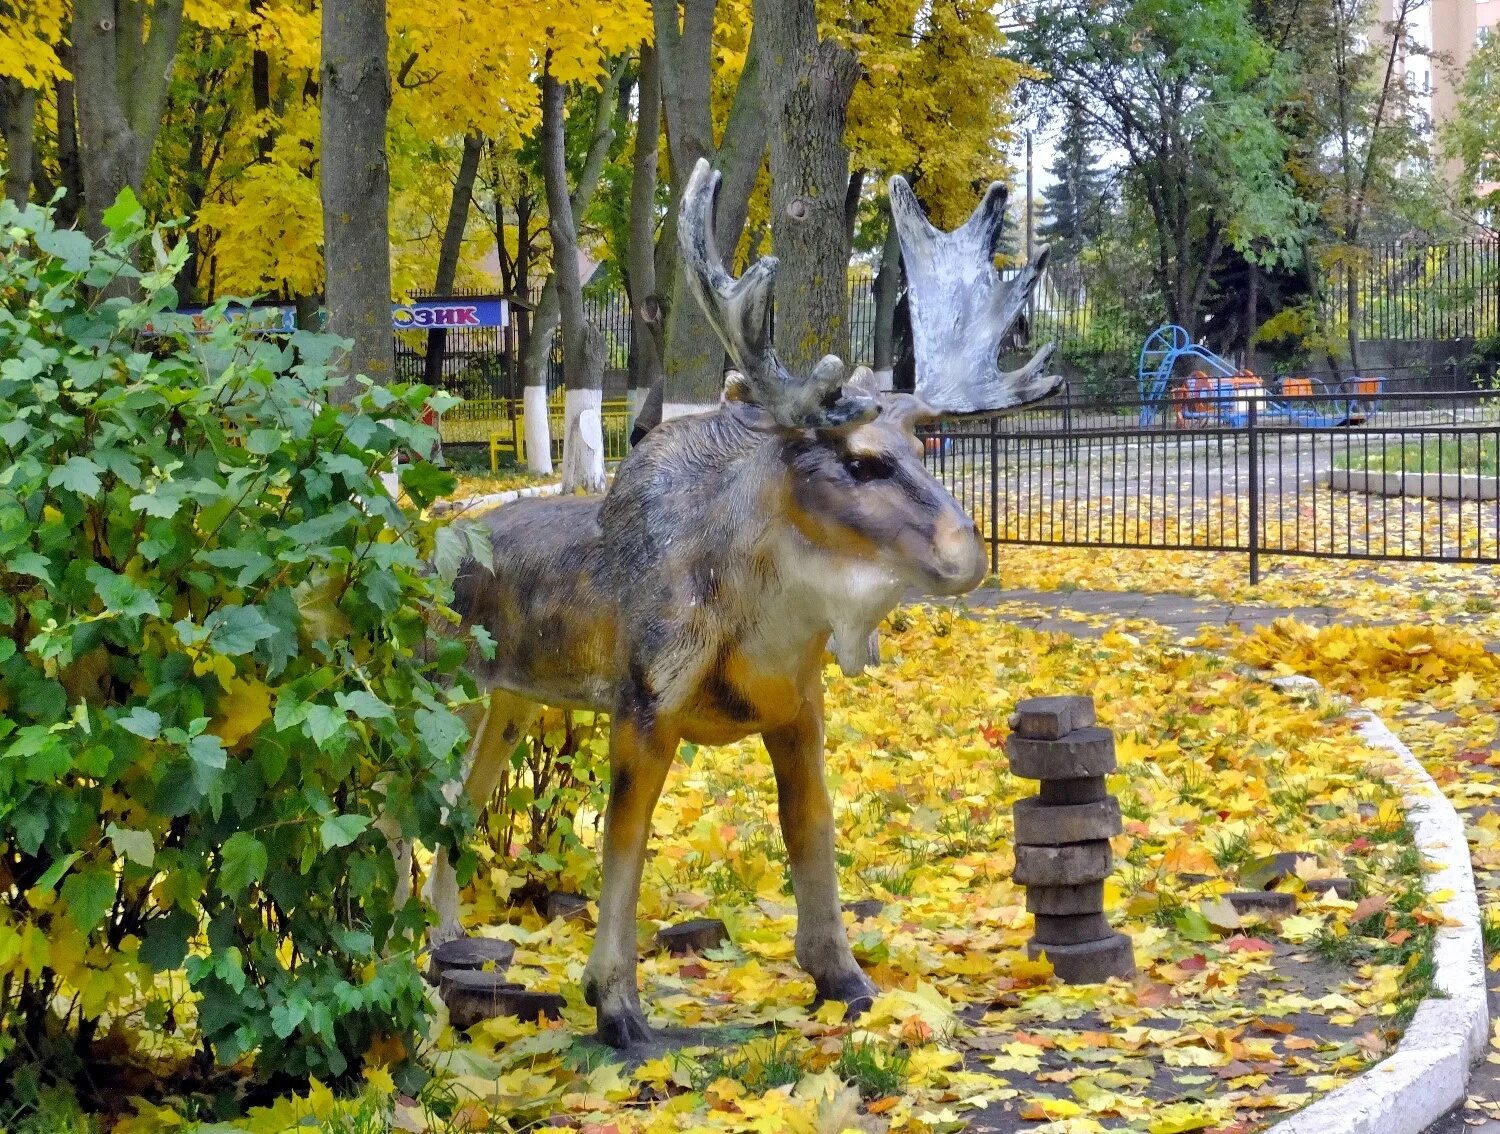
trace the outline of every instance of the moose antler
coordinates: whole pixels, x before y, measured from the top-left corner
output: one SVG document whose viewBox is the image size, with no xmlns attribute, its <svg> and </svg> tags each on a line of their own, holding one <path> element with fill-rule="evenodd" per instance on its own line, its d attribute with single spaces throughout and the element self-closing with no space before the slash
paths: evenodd
<svg viewBox="0 0 1500 1134">
<path fill-rule="evenodd" d="M 906 180 L 897 174 L 889 180 L 889 198 L 907 272 L 916 374 L 916 394 L 940 414 L 978 413 L 1015 407 L 1047 397 L 1062 384 L 1059 376 L 1041 374 L 1056 344 L 1044 345 L 1024 366 L 1010 372 L 999 371 L 997 363 L 1002 341 L 1022 311 L 1048 257 L 1045 246 L 1011 281 L 1003 281 L 992 264 L 1003 222 L 1007 191 L 1001 183 L 993 183 L 969 219 L 952 233 L 941 232 L 930 223 Z"/>
<path fill-rule="evenodd" d="M 846 427 L 874 418 L 879 410 L 875 399 L 863 390 L 844 388 L 844 363 L 835 355 L 824 355 L 806 379 L 793 375 L 779 359 L 772 344 L 772 299 L 778 262 L 773 256 L 760 259 L 737 280 L 725 270 L 713 230 L 713 212 L 722 175 L 700 157 L 684 192 L 678 229 L 680 251 L 688 268 L 687 281 L 743 380 L 739 394 L 765 409 L 779 426 L 792 429 L 824 429 Z"/>
</svg>

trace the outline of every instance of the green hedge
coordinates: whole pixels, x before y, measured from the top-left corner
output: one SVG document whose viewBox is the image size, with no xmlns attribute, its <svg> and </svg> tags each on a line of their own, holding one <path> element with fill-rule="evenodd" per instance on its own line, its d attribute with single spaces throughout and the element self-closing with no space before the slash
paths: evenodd
<svg viewBox="0 0 1500 1134">
<path fill-rule="evenodd" d="M 402 468 L 406 502 L 392 500 L 377 477 L 399 450 L 427 453 L 433 434 L 419 423 L 428 388 L 361 386 L 354 406 L 335 406 L 337 341 L 319 335 L 252 341 L 224 323 L 213 335 L 170 339 L 142 333 L 152 317 L 172 307 L 186 244 L 148 228 L 128 193 L 105 214 L 110 235 L 96 247 L 80 232 L 55 227 L 49 208 L 0 203 L 0 907 L 0 1068 L 12 1075 L 26 1065 L 66 1079 L 102 1027 L 125 1022 L 129 1033 L 174 1028 L 227 1064 L 253 1057 L 257 1073 L 336 1077 L 354 1072 L 369 1049 L 410 1052 L 425 1006 L 414 959 L 426 918 L 418 901 L 394 906 L 394 861 L 374 822 L 387 811 L 408 835 L 457 848 L 470 815 L 444 816 L 440 784 L 455 775 L 467 737 L 452 679 L 470 643 L 428 631 L 447 616 L 448 575 L 466 550 L 488 551 L 476 533 L 430 524 L 416 510 L 452 487 L 448 475 L 423 462 Z M 181 974 L 197 995 L 180 999 Z"/>
</svg>

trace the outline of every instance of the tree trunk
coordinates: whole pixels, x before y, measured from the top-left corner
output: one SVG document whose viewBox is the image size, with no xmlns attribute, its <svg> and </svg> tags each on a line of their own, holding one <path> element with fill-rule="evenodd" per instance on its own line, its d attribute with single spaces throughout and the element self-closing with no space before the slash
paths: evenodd
<svg viewBox="0 0 1500 1134">
<path fill-rule="evenodd" d="M 886 236 L 883 244 L 880 265 L 874 281 L 874 334 L 872 366 L 880 389 L 892 389 L 895 351 L 894 336 L 895 310 L 901 284 L 902 266 L 898 233 L 893 222 L 888 221 Z"/>
<path fill-rule="evenodd" d="M 327 331 L 353 341 L 344 366 L 349 376 L 363 374 L 379 384 L 394 377 L 389 232 L 389 181 L 385 135 L 390 96 L 384 0 L 325 0 L 322 15 L 321 122 L 321 191 L 324 219 Z M 350 380 L 337 395 L 344 400 L 352 399 L 360 388 Z"/>
<path fill-rule="evenodd" d="M 632 159 L 632 175 L 625 278 L 631 305 L 632 331 L 632 362 L 629 380 L 629 421 L 633 425 L 646 391 L 660 379 L 661 363 L 655 334 L 659 324 L 659 302 L 656 296 L 655 251 L 656 199 L 661 109 L 659 71 L 655 50 L 649 45 L 643 45 L 640 54 L 637 121 Z"/>
<path fill-rule="evenodd" d="M 563 465 L 561 491 L 566 495 L 582 490 L 591 494 L 602 494 L 607 488 L 602 427 L 602 388 L 606 354 L 604 336 L 593 325 L 584 325 L 581 356 L 569 365 L 570 382 L 565 395 Z M 579 375 L 579 383 L 575 385 L 571 378 L 575 373 Z"/>
<path fill-rule="evenodd" d="M 676 0 L 653 0 L 663 105 L 671 162 L 672 202 L 658 250 L 657 285 L 670 278 L 664 331 L 662 391 L 648 394 L 637 421 L 637 433 L 651 429 L 663 418 L 716 405 L 722 388 L 724 354 L 716 335 L 686 286 L 682 266 L 675 255 L 676 213 L 681 194 L 698 157 L 708 157 L 723 174 L 714 223 L 717 243 L 727 260 L 732 260 L 748 215 L 749 199 L 764 155 L 767 127 L 760 77 L 762 53 L 758 23 L 753 23 L 747 55 L 721 142 L 715 149 L 708 94 L 711 85 L 713 52 L 711 38 L 715 0 L 686 0 L 680 28 Z"/>
<path fill-rule="evenodd" d="M 65 195 L 58 205 L 57 220 L 60 225 L 71 226 L 77 223 L 83 208 L 84 186 L 76 116 L 76 92 L 73 80 L 57 80 L 54 89 L 57 108 L 57 135 L 59 178 Z M 60 62 L 72 72 L 74 66 L 72 45 L 60 44 L 56 49 Z"/>
<path fill-rule="evenodd" d="M 140 197 L 147 165 L 162 117 L 181 28 L 183 0 L 75 0 L 72 27 L 73 64 L 84 200 L 84 229 L 96 240 L 104 235 L 103 213 L 127 187 Z"/>
<path fill-rule="evenodd" d="M 568 190 L 564 125 L 565 91 L 545 68 L 542 79 L 541 165 L 548 208 L 556 298 L 562 326 L 564 367 L 567 390 L 565 408 L 564 493 L 576 490 L 603 491 L 602 426 L 599 401 L 602 390 L 602 343 L 586 343 L 585 327 L 578 257 L 578 239 L 572 201 Z M 579 452 L 568 452 L 568 445 L 582 446 Z M 594 476 L 595 457 L 599 475 Z"/>
<path fill-rule="evenodd" d="M 547 414 L 533 412 L 533 404 L 545 405 L 548 364 L 564 301 L 559 291 L 558 272 L 562 258 L 553 225 L 552 186 L 546 186 L 549 215 L 549 231 L 553 236 L 553 266 L 533 314 L 523 364 L 528 466 L 534 473 L 552 473 Z M 567 187 L 565 143 L 560 153 L 564 162 L 560 185 L 569 218 L 568 227 L 572 231 L 571 274 L 577 275 L 577 240 L 575 219 L 586 211 L 595 192 L 614 137 L 613 120 L 616 111 L 615 98 L 627 61 L 622 58 L 612 69 L 597 94 L 589 146 L 577 185 L 570 194 Z M 543 88 L 544 126 L 546 121 L 547 82 L 554 88 L 556 97 L 565 101 L 564 88 L 547 78 Z M 564 368 L 566 373 L 570 356 L 566 342 L 567 332 L 564 318 Z M 556 125 L 560 137 L 564 137 L 563 111 L 558 110 Z M 548 158 L 545 151 L 542 158 L 545 184 Z M 581 281 L 578 319 L 582 321 Z"/>
<path fill-rule="evenodd" d="M 1359 274 L 1352 260 L 1345 260 L 1347 337 L 1349 347 L 1349 362 L 1351 374 L 1357 376 L 1361 373 L 1360 364 L 1360 346 L 1359 323 L 1360 317 Z"/>
<path fill-rule="evenodd" d="M 471 132 L 464 137 L 462 154 L 441 244 L 434 284 L 434 293 L 440 296 L 449 294 L 455 285 L 457 270 L 480 158 L 484 145 L 484 135 Z M 424 362 L 424 384 L 436 388 L 441 380 L 446 348 L 447 328 L 439 328 L 428 331 L 427 353 Z"/>
<path fill-rule="evenodd" d="M 4 138 L 6 153 L 5 195 L 22 209 L 28 203 L 34 156 L 36 92 L 12 78 L 0 78 L 0 132 Z"/>
<path fill-rule="evenodd" d="M 848 266 L 850 249 L 844 198 L 850 182 L 848 151 L 843 141 L 849 100 L 859 73 L 853 53 L 833 41 L 818 39 L 816 8 L 812 0 L 756 0 L 754 22 L 764 35 L 764 98 L 770 118 L 771 204 L 772 243 L 781 264 L 775 284 L 777 352 L 793 373 L 806 373 L 826 353 L 848 358 Z"/>
</svg>

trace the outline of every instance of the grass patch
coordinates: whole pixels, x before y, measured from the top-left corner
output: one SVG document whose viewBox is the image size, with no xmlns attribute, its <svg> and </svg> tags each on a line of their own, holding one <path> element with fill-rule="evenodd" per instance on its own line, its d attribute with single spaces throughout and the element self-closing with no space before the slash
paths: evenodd
<svg viewBox="0 0 1500 1134">
<path fill-rule="evenodd" d="M 1481 927 L 1484 950 L 1487 957 L 1493 957 L 1500 954 L 1500 910 L 1488 909 L 1483 912 Z"/>
<path fill-rule="evenodd" d="M 847 1036 L 843 1047 L 832 1069 L 844 1080 L 857 1088 L 866 1101 L 902 1093 L 910 1064 L 910 1054 L 905 1048 L 885 1049 L 869 1041 L 856 1041 Z"/>
<path fill-rule="evenodd" d="M 1324 961 L 1352 968 L 1370 964 L 1400 966 L 1403 971 L 1392 1024 L 1403 1031 L 1423 1000 L 1437 995 L 1432 949 L 1435 931 L 1425 914 L 1424 863 L 1410 826 L 1404 818 L 1398 822 L 1360 827 L 1361 836 L 1376 848 L 1377 861 L 1362 862 L 1363 869 L 1351 870 L 1357 891 L 1367 890 L 1370 878 L 1388 878 L 1390 899 L 1383 907 L 1344 927 L 1342 933 L 1329 926 L 1309 941 L 1312 951 Z M 1496 925 L 1496 939 L 1500 942 L 1500 925 Z"/>
<path fill-rule="evenodd" d="M 1398 444 L 1382 443 L 1376 446 L 1351 448 L 1336 458 L 1335 464 L 1337 468 L 1383 472 L 1461 473 L 1493 476 L 1500 472 L 1500 439 L 1492 435 L 1475 435 L 1445 439 L 1423 436 Z"/>
<path fill-rule="evenodd" d="M 749 1091 L 760 1093 L 780 1087 L 794 1085 L 801 1080 L 805 1072 L 795 1049 L 797 1036 L 785 1031 L 776 1031 L 769 1036 L 749 1041 L 736 1050 L 719 1052 L 701 1061 L 693 1086 L 700 1091 L 719 1079 L 727 1078 L 737 1080 Z"/>
</svg>

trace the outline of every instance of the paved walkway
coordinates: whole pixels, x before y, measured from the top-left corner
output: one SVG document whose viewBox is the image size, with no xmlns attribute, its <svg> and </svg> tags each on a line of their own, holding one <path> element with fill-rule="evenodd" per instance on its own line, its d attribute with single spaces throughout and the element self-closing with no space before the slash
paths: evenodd
<svg viewBox="0 0 1500 1134">
<path fill-rule="evenodd" d="M 1336 608 L 1316 606 L 1281 607 L 1272 605 L 1217 602 L 1170 594 L 1130 592 L 1008 590 L 984 587 L 953 601 L 972 609 L 993 609 L 1004 619 L 1033 629 L 1088 635 L 1101 633 L 1103 621 L 1114 619 L 1148 619 L 1185 636 L 1207 625 L 1249 629 L 1285 617 L 1294 617 L 1310 626 L 1323 627 L 1341 619 L 1345 613 Z"/>
</svg>

